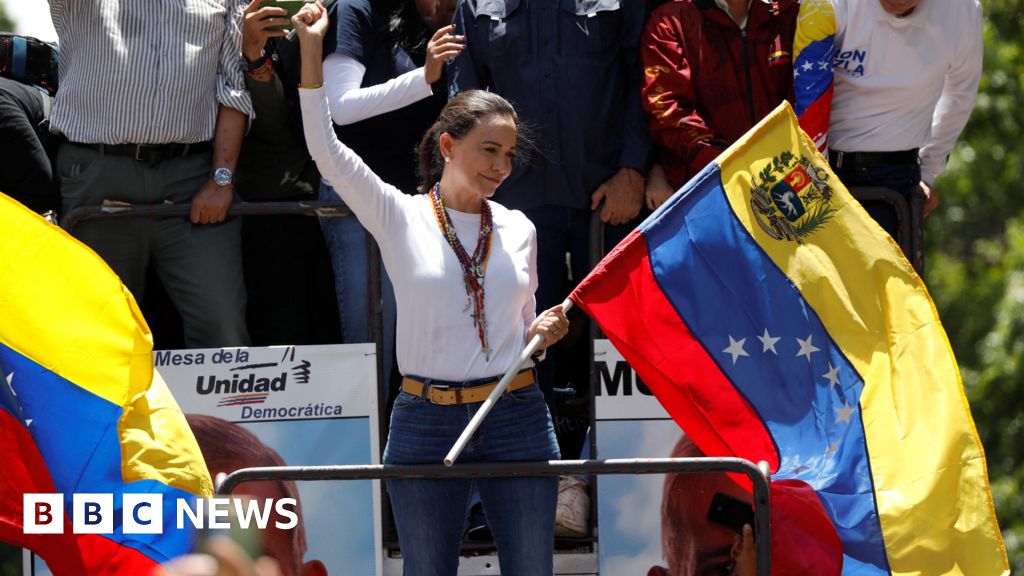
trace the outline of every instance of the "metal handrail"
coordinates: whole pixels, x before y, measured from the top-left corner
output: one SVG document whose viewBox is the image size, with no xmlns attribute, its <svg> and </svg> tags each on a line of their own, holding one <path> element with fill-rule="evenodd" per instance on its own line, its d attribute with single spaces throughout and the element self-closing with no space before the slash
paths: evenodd
<svg viewBox="0 0 1024 576">
<path fill-rule="evenodd" d="M 191 213 L 191 203 L 146 205 L 114 203 L 108 203 L 100 206 L 87 206 L 73 209 L 61 219 L 61 227 L 68 232 L 81 221 L 92 219 L 135 216 L 152 218 L 185 217 Z M 229 207 L 227 216 L 302 215 L 324 217 L 340 217 L 352 214 L 349 209 L 342 201 L 307 200 L 309 201 L 247 202 L 234 203 Z"/>
<path fill-rule="evenodd" d="M 752 481 L 754 496 L 754 532 L 757 545 L 757 573 L 764 576 L 771 575 L 771 543 L 769 477 L 768 465 L 763 462 L 756 465 L 749 461 L 737 458 L 653 458 L 644 459 L 575 460 L 538 462 L 495 462 L 459 464 L 450 467 L 442 464 L 416 465 L 366 465 L 254 467 L 236 470 L 222 479 L 215 488 L 218 495 L 229 495 L 240 484 L 257 481 L 288 481 L 364 480 L 468 477 L 506 477 L 599 474 L 708 473 L 726 473 L 743 474 Z"/>
</svg>

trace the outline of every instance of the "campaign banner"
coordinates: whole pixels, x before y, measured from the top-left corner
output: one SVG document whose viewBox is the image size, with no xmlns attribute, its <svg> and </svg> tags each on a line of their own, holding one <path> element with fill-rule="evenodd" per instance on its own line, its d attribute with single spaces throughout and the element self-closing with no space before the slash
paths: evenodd
<svg viewBox="0 0 1024 576">
<path fill-rule="evenodd" d="M 155 368 L 169 385 L 183 411 L 212 415 L 233 422 L 308 420 L 370 416 L 376 405 L 376 366 L 374 344 L 291 346 L 284 347 L 163 350 L 153 352 Z"/>
<path fill-rule="evenodd" d="M 595 390 L 595 437 L 597 456 L 602 459 L 625 458 L 668 458 L 683 433 L 609 340 L 594 340 L 594 359 L 597 383 Z M 602 475 L 597 482 L 598 530 L 600 574 L 648 574 L 653 566 L 666 566 L 662 549 L 662 503 L 665 479 L 664 474 L 618 475 Z"/>
<path fill-rule="evenodd" d="M 594 368 L 597 375 L 597 385 L 594 392 L 595 412 L 595 420 L 617 420 L 662 419 L 668 418 L 668 414 L 608 339 L 594 340 Z"/>
<path fill-rule="evenodd" d="M 371 344 L 172 350 L 154 351 L 155 365 L 193 429 L 213 477 L 242 467 L 267 465 L 267 455 L 285 465 L 298 466 L 380 464 L 379 451 L 375 346 Z M 300 521 L 295 530 L 275 531 L 272 527 L 256 531 L 264 551 L 274 553 L 279 562 L 293 564 L 288 574 L 312 561 L 322 561 L 329 574 L 382 574 L 380 482 L 376 481 L 293 482 Z M 38 557 L 26 557 L 25 574 L 44 575 L 51 573 Z M 267 483 L 239 485 L 233 493 L 264 497 Z M 246 462 L 239 454 L 260 454 L 263 460 Z M 273 494 L 271 498 L 291 497 L 290 488 Z M 295 554 L 304 540 L 307 548 L 301 557 L 287 557 Z M 241 447 L 232 444 L 249 443 Z"/>
</svg>

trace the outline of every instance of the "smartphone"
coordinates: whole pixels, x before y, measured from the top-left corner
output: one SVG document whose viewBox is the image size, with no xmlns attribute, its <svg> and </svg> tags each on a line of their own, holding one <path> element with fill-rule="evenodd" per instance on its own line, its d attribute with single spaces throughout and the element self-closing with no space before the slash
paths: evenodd
<svg viewBox="0 0 1024 576">
<path fill-rule="evenodd" d="M 708 513 L 708 520 L 731 530 L 742 536 L 743 525 L 748 524 L 753 528 L 754 524 L 754 514 L 752 504 L 724 493 L 720 492 L 713 496 Z"/>
<path fill-rule="evenodd" d="M 261 3 L 259 7 L 276 7 L 285 9 L 287 12 L 287 17 L 289 20 L 300 11 L 300 9 L 310 0 L 268 0 Z M 289 24 L 270 27 L 279 30 L 290 30 L 292 27 L 289 21 Z"/>
</svg>

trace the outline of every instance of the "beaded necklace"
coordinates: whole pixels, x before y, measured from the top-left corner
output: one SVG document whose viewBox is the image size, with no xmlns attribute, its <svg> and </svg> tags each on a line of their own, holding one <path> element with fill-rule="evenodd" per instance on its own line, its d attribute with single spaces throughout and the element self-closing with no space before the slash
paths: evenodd
<svg viewBox="0 0 1024 576">
<path fill-rule="evenodd" d="M 443 203 L 439 182 L 433 186 L 430 195 L 433 211 L 442 233 L 458 259 L 463 271 L 465 288 L 473 307 L 473 318 L 485 357 L 489 361 L 489 347 L 487 337 L 487 324 L 484 309 L 484 287 L 483 282 L 486 271 L 492 238 L 492 213 L 487 199 L 482 199 L 481 208 L 480 228 L 477 245 L 471 258 L 459 240 Z"/>
</svg>

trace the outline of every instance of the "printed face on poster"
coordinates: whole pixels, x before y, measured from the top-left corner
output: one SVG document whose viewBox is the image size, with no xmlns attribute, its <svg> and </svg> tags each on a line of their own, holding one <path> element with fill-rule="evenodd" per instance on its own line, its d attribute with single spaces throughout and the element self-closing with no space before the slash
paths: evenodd
<svg viewBox="0 0 1024 576">
<path fill-rule="evenodd" d="M 379 464 L 379 452 L 375 347 L 371 344 L 155 351 L 155 367 L 194 428 L 212 475 L 252 465 L 267 466 L 266 460 L 248 464 L 237 453 L 274 454 L 286 465 Z M 290 531 L 278 535 L 271 527 L 257 533 L 264 549 L 295 567 L 316 559 L 325 564 L 328 574 L 380 574 L 380 487 L 377 481 L 321 481 L 295 483 L 301 519 L 300 526 L 308 547 L 302 558 L 289 558 L 300 540 Z M 276 498 L 290 496 L 269 483 L 240 485 L 234 493 Z M 33 574 L 50 574 L 41 561 L 35 558 Z M 248 446 L 229 446 L 223 437 Z"/>
</svg>

